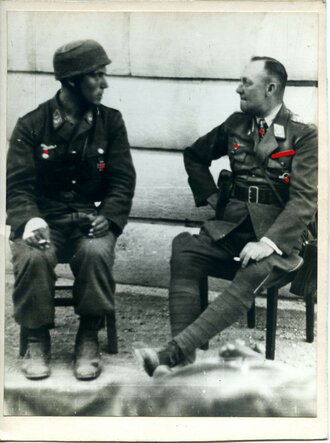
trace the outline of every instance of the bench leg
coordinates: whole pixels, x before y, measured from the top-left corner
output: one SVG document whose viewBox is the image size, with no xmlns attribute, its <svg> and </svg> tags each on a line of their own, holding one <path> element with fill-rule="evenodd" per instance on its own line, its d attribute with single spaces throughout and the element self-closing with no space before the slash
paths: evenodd
<svg viewBox="0 0 330 443">
<path fill-rule="evenodd" d="M 306 296 L 305 300 L 306 306 L 306 341 L 311 344 L 314 340 L 314 296 L 313 291 L 310 291 Z"/>
<path fill-rule="evenodd" d="M 278 296 L 278 288 L 269 288 L 267 291 L 267 310 L 266 333 L 266 359 L 274 360 L 275 356 L 275 348 L 276 334 L 277 318 Z"/>
<path fill-rule="evenodd" d="M 255 301 L 253 301 L 253 303 L 251 307 L 247 313 L 247 322 L 248 328 L 255 328 L 255 324 L 256 310 Z"/>
<path fill-rule="evenodd" d="M 118 352 L 118 343 L 117 334 L 116 321 L 115 314 L 114 312 L 112 313 L 107 315 L 106 318 L 106 323 L 107 341 L 107 345 L 108 353 L 111 354 L 117 354 Z"/>
<path fill-rule="evenodd" d="M 200 290 L 201 308 L 203 312 L 207 307 L 208 305 L 208 277 L 206 277 L 202 279 L 200 283 Z M 208 350 L 209 348 L 209 343 L 207 342 L 200 347 L 201 350 Z"/>
</svg>

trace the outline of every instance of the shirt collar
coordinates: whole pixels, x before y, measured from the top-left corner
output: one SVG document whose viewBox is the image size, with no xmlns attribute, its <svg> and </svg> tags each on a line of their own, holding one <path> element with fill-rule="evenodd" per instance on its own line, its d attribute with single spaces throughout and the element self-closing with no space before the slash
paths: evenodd
<svg viewBox="0 0 330 443">
<path fill-rule="evenodd" d="M 280 110 L 282 106 L 282 103 L 281 103 L 274 108 L 273 107 L 272 111 L 266 116 L 262 118 L 266 121 L 268 127 L 270 127 L 275 119 Z M 259 123 L 261 117 L 256 117 L 257 122 Z"/>
</svg>

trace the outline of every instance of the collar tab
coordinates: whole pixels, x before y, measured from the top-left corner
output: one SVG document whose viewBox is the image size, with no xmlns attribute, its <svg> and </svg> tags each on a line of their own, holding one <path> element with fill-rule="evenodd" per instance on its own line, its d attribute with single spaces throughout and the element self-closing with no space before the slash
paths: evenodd
<svg viewBox="0 0 330 443">
<path fill-rule="evenodd" d="M 285 138 L 285 130 L 284 126 L 276 123 L 274 123 L 274 134 L 276 138 L 286 139 Z"/>
<path fill-rule="evenodd" d="M 91 125 L 93 122 L 93 115 L 92 111 L 88 111 L 85 116 L 85 120 Z"/>
<path fill-rule="evenodd" d="M 59 109 L 58 108 L 54 110 L 53 115 L 53 125 L 55 129 L 58 129 L 64 122 L 64 120 L 61 113 Z"/>
</svg>

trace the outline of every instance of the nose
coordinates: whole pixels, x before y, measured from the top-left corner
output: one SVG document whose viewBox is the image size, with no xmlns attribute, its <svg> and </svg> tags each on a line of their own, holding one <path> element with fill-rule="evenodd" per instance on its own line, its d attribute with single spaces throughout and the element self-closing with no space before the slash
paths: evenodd
<svg viewBox="0 0 330 443">
<path fill-rule="evenodd" d="M 241 82 L 240 82 L 237 87 L 236 90 L 237 93 L 241 95 L 243 92 L 243 87 Z"/>
<path fill-rule="evenodd" d="M 108 83 L 105 77 L 103 75 L 102 80 L 100 86 L 103 90 L 104 89 L 108 88 Z"/>
</svg>

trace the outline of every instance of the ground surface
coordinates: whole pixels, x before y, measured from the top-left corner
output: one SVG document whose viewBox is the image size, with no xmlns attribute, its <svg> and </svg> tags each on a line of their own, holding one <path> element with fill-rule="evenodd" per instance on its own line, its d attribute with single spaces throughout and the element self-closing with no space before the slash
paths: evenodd
<svg viewBox="0 0 330 443">
<path fill-rule="evenodd" d="M 134 346 L 145 345 L 159 347 L 166 343 L 170 337 L 167 299 L 165 290 L 136 287 L 118 285 L 116 298 L 119 351 L 118 355 L 108 355 L 105 350 L 106 338 L 103 330 L 100 335 L 104 361 L 105 365 L 113 365 L 121 367 L 136 367 L 136 362 L 132 351 Z M 287 300 L 281 300 L 279 305 L 277 338 L 276 343 L 276 360 L 288 363 L 294 367 L 314 369 L 316 364 L 316 343 L 310 344 L 305 342 L 305 312 L 303 300 L 296 298 Z M 72 307 L 56 308 L 56 328 L 51 332 L 52 338 L 52 361 L 55 366 L 67 367 L 71 366 L 75 334 L 78 326 L 78 322 Z M 256 329 L 248 329 L 246 325 L 246 319 L 243 317 L 231 327 L 214 338 L 210 343 L 211 352 L 217 353 L 220 346 L 227 342 L 239 338 L 244 340 L 248 344 L 258 342 L 265 344 L 265 300 L 261 297 L 257 301 Z M 5 368 L 8 375 L 15 373 L 20 370 L 20 360 L 18 356 L 18 343 L 19 329 L 12 318 L 12 307 L 11 296 L 13 280 L 10 275 L 7 280 L 6 291 L 5 355 Z"/>
</svg>

